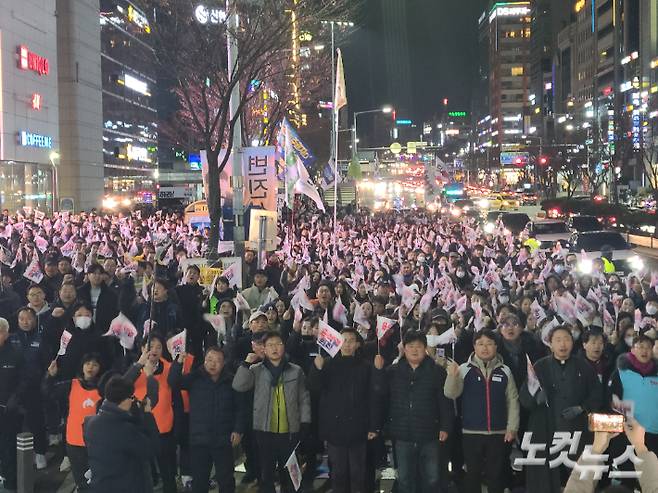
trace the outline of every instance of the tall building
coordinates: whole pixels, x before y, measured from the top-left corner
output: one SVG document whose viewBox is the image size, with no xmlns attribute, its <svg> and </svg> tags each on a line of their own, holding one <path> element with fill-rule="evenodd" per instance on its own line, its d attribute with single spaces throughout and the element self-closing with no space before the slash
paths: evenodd
<svg viewBox="0 0 658 493">
<path fill-rule="evenodd" d="M 48 212 L 59 209 L 88 209 L 99 206 L 102 186 L 100 59 L 98 9 L 98 0 L 59 0 L 55 2 L 25 0 L 18 2 L 0 2 L 0 207 L 14 211 L 25 206 Z"/>
<path fill-rule="evenodd" d="M 129 0 L 101 0 L 100 10 L 103 105 L 103 156 L 105 171 L 105 193 L 124 201 L 151 202 L 154 196 L 157 173 L 157 115 L 153 95 L 156 78 L 156 61 L 151 39 L 151 29 L 145 14 Z"/>
<path fill-rule="evenodd" d="M 520 2 L 496 3 L 490 11 L 486 19 L 488 23 L 489 61 L 489 83 L 490 127 L 489 139 L 500 151 L 501 145 L 517 142 L 524 132 L 524 116 L 527 108 L 530 84 L 529 72 L 530 64 L 531 9 L 529 0 Z"/>
</svg>

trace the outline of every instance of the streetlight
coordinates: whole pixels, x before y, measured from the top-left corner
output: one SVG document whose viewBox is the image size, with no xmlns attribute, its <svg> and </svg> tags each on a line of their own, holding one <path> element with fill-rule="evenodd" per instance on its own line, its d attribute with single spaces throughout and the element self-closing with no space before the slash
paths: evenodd
<svg viewBox="0 0 658 493">
<path fill-rule="evenodd" d="M 60 154 L 56 151 L 52 151 L 49 155 L 49 159 L 53 169 L 53 200 L 52 211 L 55 212 L 59 197 L 58 188 L 58 170 L 55 160 L 60 160 Z"/>
<path fill-rule="evenodd" d="M 353 152 L 353 156 L 357 157 L 357 145 L 358 141 L 357 134 L 357 116 L 363 114 L 376 113 L 380 113 L 389 114 L 394 110 L 390 105 L 386 105 L 377 109 L 355 112 L 354 111 L 353 118 L 353 147 L 352 145 Z"/>
</svg>

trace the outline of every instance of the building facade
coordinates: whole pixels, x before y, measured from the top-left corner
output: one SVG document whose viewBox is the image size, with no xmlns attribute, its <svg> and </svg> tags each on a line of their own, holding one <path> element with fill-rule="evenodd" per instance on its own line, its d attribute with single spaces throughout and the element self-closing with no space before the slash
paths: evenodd
<svg viewBox="0 0 658 493">
<path fill-rule="evenodd" d="M 48 212 L 59 209 L 88 209 L 99 206 L 102 182 L 100 119 L 100 76 L 98 4 L 95 0 L 46 2 L 26 0 L 19 2 L 4 2 L 0 4 L 0 207 L 12 210 L 28 207 Z"/>
<path fill-rule="evenodd" d="M 104 186 L 106 196 L 114 201 L 149 203 L 154 200 L 158 173 L 157 152 L 157 115 L 153 94 L 156 83 L 156 67 L 155 54 L 151 40 L 151 29 L 145 14 L 128 0 L 101 0 L 100 5 L 102 83 L 103 158 L 105 179 Z"/>
<path fill-rule="evenodd" d="M 531 18 L 530 2 L 511 2 L 509 3 L 496 3 L 490 11 L 486 20 L 489 25 L 489 72 L 490 138 L 492 145 L 500 150 L 501 146 L 518 141 L 524 132 L 524 114 L 528 105 L 529 85 Z"/>
</svg>

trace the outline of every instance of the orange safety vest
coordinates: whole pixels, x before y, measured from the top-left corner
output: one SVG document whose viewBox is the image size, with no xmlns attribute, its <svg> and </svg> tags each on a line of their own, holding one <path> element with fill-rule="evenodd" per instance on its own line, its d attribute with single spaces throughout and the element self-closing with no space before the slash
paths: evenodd
<svg viewBox="0 0 658 493">
<path fill-rule="evenodd" d="M 188 354 L 185 359 L 183 364 L 182 373 L 184 375 L 188 374 L 192 367 L 194 360 L 194 355 Z M 190 407 L 189 392 L 185 390 L 181 390 L 181 396 L 183 404 L 183 409 L 185 413 L 189 413 Z"/>
<path fill-rule="evenodd" d="M 158 383 L 158 404 L 151 410 L 160 434 L 168 433 L 172 430 L 174 418 L 171 388 L 167 382 L 171 364 L 161 358 L 160 362 L 163 366 L 163 371 L 159 374 L 154 376 Z M 136 381 L 135 386 L 134 394 L 139 400 L 143 400 L 146 396 L 147 385 L 146 384 L 146 377 L 142 371 Z"/>
<path fill-rule="evenodd" d="M 69 445 L 81 447 L 85 446 L 83 435 L 83 424 L 86 417 L 95 415 L 97 410 L 97 403 L 102 399 L 97 388 L 86 390 L 77 378 L 71 381 L 71 387 L 69 395 L 69 409 L 66 427 L 66 440 Z"/>
</svg>

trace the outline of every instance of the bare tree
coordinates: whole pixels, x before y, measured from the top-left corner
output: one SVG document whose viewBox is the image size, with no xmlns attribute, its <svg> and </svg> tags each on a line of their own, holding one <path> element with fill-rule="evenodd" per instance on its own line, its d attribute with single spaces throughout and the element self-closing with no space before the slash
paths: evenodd
<svg viewBox="0 0 658 493">
<path fill-rule="evenodd" d="M 175 123 L 177 127 L 205 150 L 208 158 L 208 192 L 207 201 L 211 225 L 209 242 L 211 253 L 217 248 L 221 215 L 220 192 L 220 175 L 230 159 L 234 131 L 242 132 L 243 128 L 236 128 L 238 119 L 262 88 L 272 85 L 289 71 L 290 65 L 298 57 L 291 57 L 293 34 L 299 31 L 300 26 L 314 26 L 322 19 L 348 15 L 356 2 L 348 0 L 234 0 L 230 2 L 231 10 L 226 11 L 226 2 L 205 2 L 211 13 L 214 8 L 222 14 L 214 16 L 213 22 L 201 24 L 194 19 L 194 12 L 199 3 L 195 0 L 144 0 L 149 14 L 157 61 L 175 83 L 175 91 L 180 107 Z M 227 55 L 227 34 L 232 36 L 237 46 L 237 54 L 234 65 L 230 66 Z M 241 90 L 235 116 L 229 111 L 231 94 L 236 86 Z M 274 130 L 268 128 L 270 139 Z M 239 19 L 237 27 L 232 20 Z M 287 98 L 281 104 L 288 105 Z"/>
</svg>

